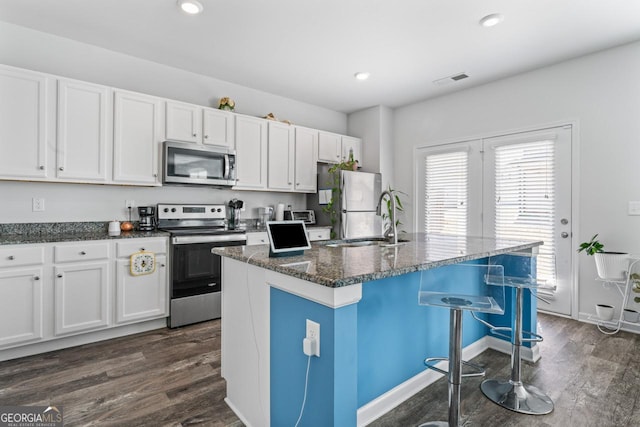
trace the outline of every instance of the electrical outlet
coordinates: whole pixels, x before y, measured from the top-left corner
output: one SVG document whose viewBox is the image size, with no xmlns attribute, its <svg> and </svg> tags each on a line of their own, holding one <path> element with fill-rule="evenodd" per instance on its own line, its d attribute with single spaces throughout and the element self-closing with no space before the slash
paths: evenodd
<svg viewBox="0 0 640 427">
<path fill-rule="evenodd" d="M 133 200 L 125 200 L 125 207 L 126 209 L 131 208 L 135 208 L 135 201 Z"/>
<path fill-rule="evenodd" d="M 318 357 L 320 356 L 320 324 L 311 320 L 306 319 L 306 338 L 315 342 L 314 350 L 312 354 Z"/>
<path fill-rule="evenodd" d="M 32 198 L 32 211 L 34 212 L 38 212 L 45 211 L 45 199 L 43 198 Z"/>
</svg>

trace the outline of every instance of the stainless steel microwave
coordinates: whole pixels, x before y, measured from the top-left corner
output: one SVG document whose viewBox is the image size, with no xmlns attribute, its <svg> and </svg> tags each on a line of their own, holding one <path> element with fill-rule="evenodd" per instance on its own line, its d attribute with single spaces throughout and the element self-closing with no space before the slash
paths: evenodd
<svg viewBox="0 0 640 427">
<path fill-rule="evenodd" d="M 164 161 L 163 182 L 169 184 L 227 186 L 232 186 L 236 184 L 236 151 L 221 147 L 194 145 L 196 144 L 169 141 L 165 141 L 163 149 Z"/>
</svg>

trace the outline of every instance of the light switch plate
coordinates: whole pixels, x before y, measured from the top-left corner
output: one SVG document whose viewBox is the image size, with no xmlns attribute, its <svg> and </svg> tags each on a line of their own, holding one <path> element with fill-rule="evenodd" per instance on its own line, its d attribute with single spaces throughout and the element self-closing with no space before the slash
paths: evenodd
<svg viewBox="0 0 640 427">
<path fill-rule="evenodd" d="M 636 216 L 640 215 L 640 201 L 629 201 L 628 204 L 628 215 L 635 216 Z"/>
</svg>

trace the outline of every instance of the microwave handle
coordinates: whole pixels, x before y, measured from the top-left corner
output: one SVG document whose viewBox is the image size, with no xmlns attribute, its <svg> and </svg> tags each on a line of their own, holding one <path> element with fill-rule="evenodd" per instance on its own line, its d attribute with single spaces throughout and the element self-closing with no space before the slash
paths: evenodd
<svg viewBox="0 0 640 427">
<path fill-rule="evenodd" d="M 230 155 L 226 154 L 224 156 L 224 175 L 223 179 L 227 179 L 227 181 L 230 177 L 230 161 L 229 156 Z"/>
</svg>

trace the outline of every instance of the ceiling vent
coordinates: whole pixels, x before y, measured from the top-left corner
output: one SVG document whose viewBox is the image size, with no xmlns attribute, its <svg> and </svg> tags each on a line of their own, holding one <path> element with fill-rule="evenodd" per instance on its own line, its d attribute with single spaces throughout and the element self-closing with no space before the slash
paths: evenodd
<svg viewBox="0 0 640 427">
<path fill-rule="evenodd" d="M 454 75 L 443 78 L 433 81 L 434 84 L 442 86 L 443 85 L 449 84 L 455 82 L 465 79 L 469 77 L 466 73 L 459 73 Z"/>
</svg>

